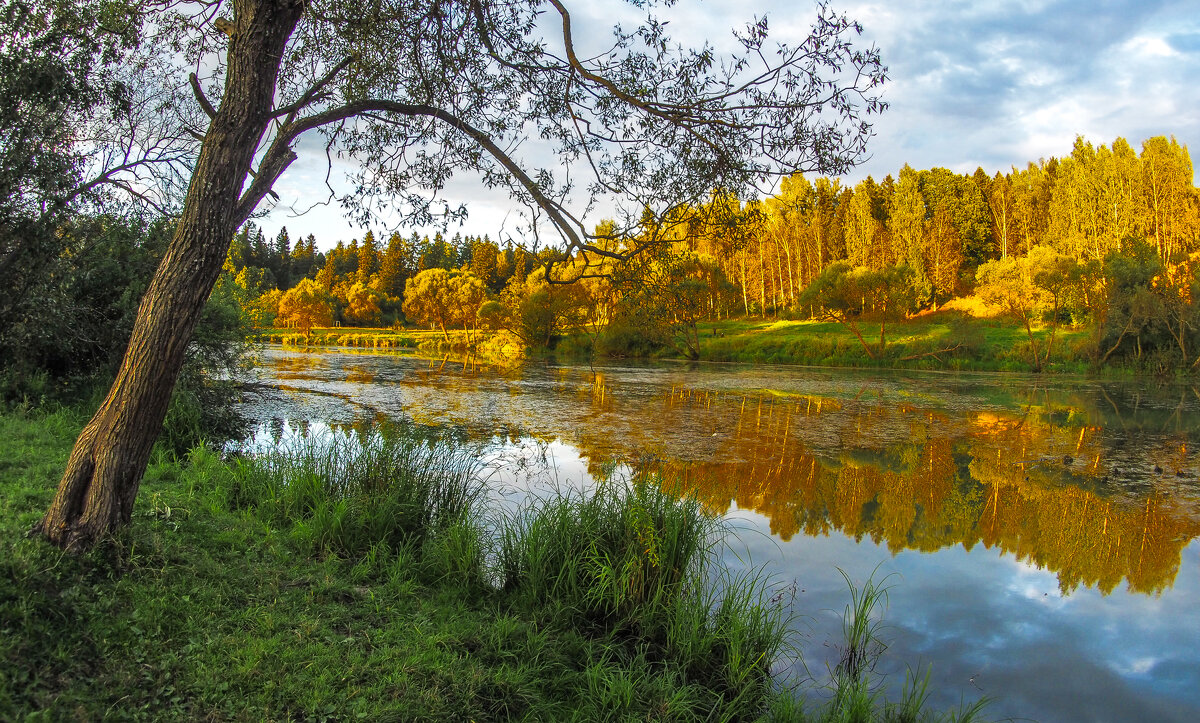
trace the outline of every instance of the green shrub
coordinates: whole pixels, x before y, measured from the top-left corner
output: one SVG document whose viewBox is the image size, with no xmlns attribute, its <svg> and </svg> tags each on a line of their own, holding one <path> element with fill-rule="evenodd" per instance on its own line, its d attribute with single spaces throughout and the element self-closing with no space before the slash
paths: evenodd
<svg viewBox="0 0 1200 723">
<path fill-rule="evenodd" d="M 636 326 L 615 321 L 605 328 L 596 343 L 596 351 L 603 356 L 619 358 L 628 357 L 649 357 L 661 355 L 668 347 L 662 339 L 647 334 L 646 329 Z"/>
<path fill-rule="evenodd" d="M 658 478 L 648 477 L 630 485 L 617 481 L 606 482 L 590 493 L 564 493 L 533 501 L 503 523 L 499 553 L 499 579 L 503 589 L 556 621 L 568 620 L 597 637 L 636 645 L 641 654 L 679 666 L 688 679 L 718 694 L 730 710 L 752 717 L 761 713 L 771 691 L 770 669 L 784 651 L 788 621 L 779 608 L 769 605 L 760 576 L 724 580 L 711 575 L 724 532 L 718 521 L 704 514 L 696 502 L 661 491 Z"/>
</svg>

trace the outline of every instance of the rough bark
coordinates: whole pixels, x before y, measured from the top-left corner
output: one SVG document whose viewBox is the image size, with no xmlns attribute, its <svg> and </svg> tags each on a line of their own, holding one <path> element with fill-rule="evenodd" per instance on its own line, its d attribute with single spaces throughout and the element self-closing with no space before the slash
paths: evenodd
<svg viewBox="0 0 1200 723">
<path fill-rule="evenodd" d="M 134 502 L 153 445 L 160 432 L 189 341 L 207 299 L 219 275 L 230 237 L 243 220 L 248 199 L 242 194 L 256 148 L 270 118 L 282 52 L 303 11 L 302 0 L 240 0 L 234 3 L 235 21 L 230 35 L 224 95 L 206 134 L 174 236 L 140 305 L 131 338 L 114 382 L 105 399 L 76 442 L 54 500 L 34 532 L 67 550 L 84 551 L 113 529 L 129 522 Z"/>
</svg>

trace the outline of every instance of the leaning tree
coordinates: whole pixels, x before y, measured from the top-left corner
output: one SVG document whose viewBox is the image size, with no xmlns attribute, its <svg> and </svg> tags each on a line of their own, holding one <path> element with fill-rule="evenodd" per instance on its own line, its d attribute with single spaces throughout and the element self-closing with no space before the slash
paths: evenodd
<svg viewBox="0 0 1200 723">
<path fill-rule="evenodd" d="M 852 45 L 861 27 L 821 3 L 809 34 L 796 45 L 769 41 L 767 20 L 758 18 L 736 33 L 731 53 L 706 45 L 687 49 L 673 42 L 654 7 L 672 1 L 631 0 L 619 10 L 637 17 L 631 26 L 616 26 L 598 50 L 596 27 L 578 36 L 572 13 L 560 0 L 214 0 L 191 4 L 174 1 L 143 6 L 145 27 L 175 36 L 166 46 L 195 69 L 188 81 L 205 127 L 192 129 L 201 145 L 172 241 L 142 301 L 127 351 L 108 395 L 75 444 L 55 498 L 36 530 L 56 545 L 85 550 L 107 531 L 126 523 L 197 319 L 221 269 L 229 240 L 303 151 L 355 160 L 352 194 L 342 200 L 353 214 L 390 213 L 417 224 L 454 221 L 466 212 L 442 200 L 442 191 L 455 172 L 476 173 L 483 186 L 507 188 L 514 202 L 527 209 L 527 239 L 554 241 L 575 255 L 620 256 L 638 252 L 588 233 L 597 214 L 614 215 L 633 227 L 649 212 L 666 218 L 674 207 L 698 204 L 716 187 L 739 194 L 793 172 L 841 173 L 861 159 L 871 132 L 868 116 L 885 108 L 877 92 L 886 74 L 877 51 Z"/>
</svg>

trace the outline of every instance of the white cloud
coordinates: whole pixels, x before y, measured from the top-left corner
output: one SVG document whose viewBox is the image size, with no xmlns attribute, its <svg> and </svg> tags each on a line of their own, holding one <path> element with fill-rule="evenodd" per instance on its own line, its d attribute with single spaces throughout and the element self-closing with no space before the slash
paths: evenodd
<svg viewBox="0 0 1200 723">
<path fill-rule="evenodd" d="M 853 183 L 871 173 L 877 178 L 896 173 L 906 162 L 919 169 L 941 166 L 965 173 L 980 165 L 991 174 L 1046 157 L 1068 155 L 1075 136 L 1083 133 L 1093 144 L 1109 144 L 1120 135 L 1137 148 L 1146 137 L 1171 134 L 1190 147 L 1200 148 L 1200 84 L 1200 22 L 1192 0 L 1074 0 L 1010 3 L 909 0 L 838 2 L 833 8 L 863 23 L 862 46 L 878 45 L 891 69 L 891 80 L 884 93 L 892 108 L 874 119 L 877 136 L 869 150 L 872 157 L 845 180 Z M 674 39 L 688 46 L 707 40 L 719 47 L 731 47 L 730 30 L 755 16 L 767 13 L 774 36 L 795 42 L 807 33 L 816 5 L 785 0 L 684 0 L 665 10 Z M 643 13 L 626 3 L 611 0 L 578 4 L 574 26 L 579 46 L 593 52 L 607 46 L 612 22 L 636 23 Z M 512 207 L 505 195 L 486 192 L 465 175 L 451 190 L 472 209 L 464 233 L 494 234 Z M 280 223 L 313 228 L 322 247 L 357 234 L 333 206 L 299 219 L 286 219 L 276 212 L 262 222 L 269 230 Z M 323 192 L 324 156 L 303 160 L 280 182 L 280 196 L 302 200 Z"/>
<path fill-rule="evenodd" d="M 1181 59 L 1183 55 L 1172 47 L 1166 38 L 1162 36 L 1140 35 L 1125 42 L 1121 47 L 1124 52 L 1145 58 L 1162 58 Z"/>
<path fill-rule="evenodd" d="M 1157 657 L 1146 656 L 1136 658 L 1126 661 L 1114 661 L 1111 666 L 1115 672 L 1123 676 L 1144 676 L 1152 672 L 1154 668 L 1160 661 Z"/>
</svg>

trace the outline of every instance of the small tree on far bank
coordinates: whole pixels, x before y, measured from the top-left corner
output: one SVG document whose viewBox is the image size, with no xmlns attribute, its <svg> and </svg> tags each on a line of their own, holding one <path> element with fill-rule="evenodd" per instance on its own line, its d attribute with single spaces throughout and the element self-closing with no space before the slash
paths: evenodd
<svg viewBox="0 0 1200 723">
<path fill-rule="evenodd" d="M 375 326 L 380 323 L 382 311 L 382 305 L 387 302 L 385 296 L 374 288 L 358 280 L 348 289 L 345 313 L 346 318 L 355 324 L 361 326 Z"/>
<path fill-rule="evenodd" d="M 1100 313 L 1095 313 L 1095 358 L 1100 365 L 1115 357 L 1124 357 L 1137 366 L 1163 372 L 1175 367 L 1195 369 L 1198 363 L 1192 358 L 1200 342 L 1200 304 L 1195 303 L 1200 289 L 1197 283 L 1197 269 L 1200 265 L 1200 254 L 1193 254 L 1169 263 L 1163 262 L 1154 246 L 1142 239 L 1126 238 L 1120 250 L 1112 250 L 1105 258 L 1096 283 L 1095 303 Z"/>
<path fill-rule="evenodd" d="M 307 338 L 311 333 L 311 328 L 318 326 L 328 326 L 332 324 L 333 314 L 332 297 L 316 282 L 310 279 L 303 279 L 299 284 L 283 294 L 279 302 L 279 321 L 298 327 Z"/>
<path fill-rule="evenodd" d="M 985 263 L 977 269 L 978 294 L 986 303 L 1000 308 L 1004 314 L 1022 323 L 1027 333 L 1031 366 L 1035 372 L 1040 372 L 1048 365 L 1060 319 L 1060 314 L 1071 291 L 1079 286 L 1083 269 L 1077 261 L 1048 247 L 1040 246 L 1031 249 L 1028 256 L 1019 258 L 1011 256 Z M 1040 323 L 1042 319 L 1048 319 L 1049 334 L 1044 349 L 1034 333 L 1034 325 Z"/>
<path fill-rule="evenodd" d="M 406 318 L 414 322 L 440 328 L 445 339 L 449 340 L 447 328 L 451 321 L 453 303 L 450 282 L 450 272 L 442 268 L 430 268 L 422 271 L 407 281 L 405 289 L 404 302 L 402 308 Z"/>
<path fill-rule="evenodd" d="M 487 298 L 487 287 L 482 279 L 469 272 L 452 275 L 450 282 L 451 286 L 452 316 L 455 323 L 466 330 L 470 341 L 479 326 L 479 311 L 481 306 Z"/>
<path fill-rule="evenodd" d="M 657 248 L 623 265 L 613 274 L 612 283 L 623 297 L 617 307 L 621 325 L 637 329 L 650 341 L 666 340 L 691 361 L 699 358 L 699 323 L 709 317 L 725 297 L 733 296 L 735 288 L 728 280 L 716 260 L 708 255 L 665 248 Z"/>
<path fill-rule="evenodd" d="M 852 268 L 848 262 L 842 261 L 830 265 L 806 288 L 800 298 L 800 305 L 812 307 L 815 317 L 827 321 L 835 321 L 847 327 L 855 335 L 870 359 L 877 359 L 885 355 L 887 343 L 886 333 L 888 324 L 904 319 L 916 306 L 917 291 L 914 285 L 915 275 L 908 266 L 894 266 L 876 270 L 864 267 Z M 877 345 L 873 346 L 864 337 L 859 324 L 865 321 L 879 322 L 880 331 Z"/>
<path fill-rule="evenodd" d="M 477 308 L 479 323 L 487 329 L 508 331 L 530 349 L 551 349 L 562 334 L 586 329 L 593 318 L 595 300 L 584 282 L 554 283 L 546 281 L 546 269 L 541 265 L 523 279 L 513 275 L 498 300 L 485 302 Z"/>
<path fill-rule="evenodd" d="M 473 331 L 478 326 L 478 312 L 486 297 L 486 287 L 480 279 L 468 271 L 451 271 L 441 268 L 431 268 L 422 271 L 408 281 L 406 286 L 403 313 L 412 321 L 440 328 L 445 339 L 449 340 L 448 327 L 458 327 Z"/>
</svg>

